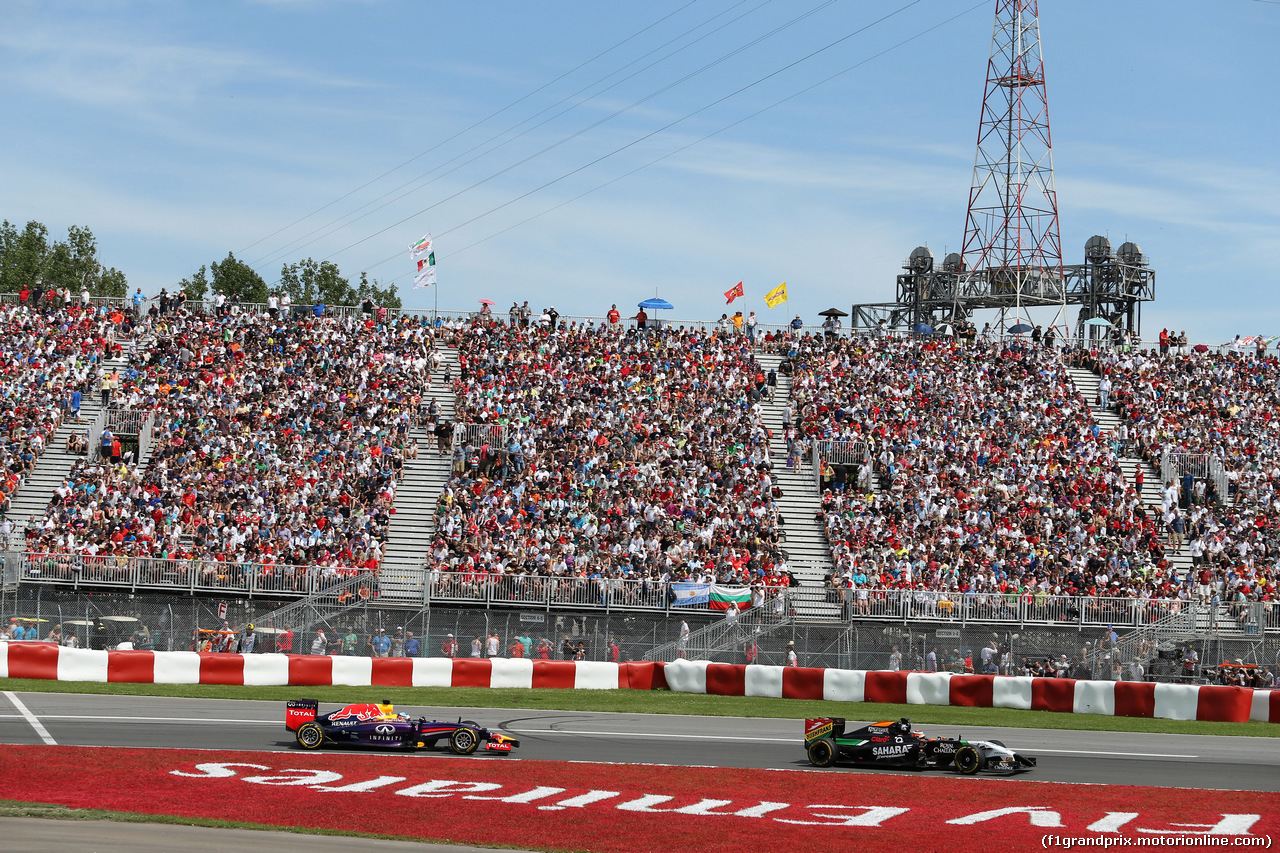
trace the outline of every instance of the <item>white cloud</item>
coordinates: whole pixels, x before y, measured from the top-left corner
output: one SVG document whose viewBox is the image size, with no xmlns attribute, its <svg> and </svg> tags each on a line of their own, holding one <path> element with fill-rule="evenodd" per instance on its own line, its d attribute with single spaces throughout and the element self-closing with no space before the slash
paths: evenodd
<svg viewBox="0 0 1280 853">
<path fill-rule="evenodd" d="M 168 107 L 194 104 L 213 91 L 229 94 L 234 86 L 244 84 L 261 85 L 265 80 L 326 90 L 368 88 L 373 84 L 353 77 L 332 75 L 270 57 L 243 51 L 150 39 L 136 28 L 115 26 L 99 20 L 91 23 L 60 22 L 59 26 L 9 26 L 0 31 L 0 47 L 10 53 L 8 78 L 28 90 L 99 108 L 128 109 L 150 115 Z"/>
</svg>

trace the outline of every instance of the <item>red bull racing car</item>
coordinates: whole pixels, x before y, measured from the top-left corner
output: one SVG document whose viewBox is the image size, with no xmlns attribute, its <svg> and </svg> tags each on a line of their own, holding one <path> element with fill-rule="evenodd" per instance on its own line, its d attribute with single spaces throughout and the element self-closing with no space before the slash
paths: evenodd
<svg viewBox="0 0 1280 853">
<path fill-rule="evenodd" d="M 425 717 L 413 720 L 404 714 L 396 714 L 391 702 L 350 704 L 328 714 L 318 715 L 318 701 L 313 699 L 299 699 L 287 701 L 285 727 L 294 733 L 297 745 L 313 751 L 327 744 L 344 744 L 395 749 L 415 750 L 433 747 L 441 741 L 446 741 L 450 750 L 459 755 L 468 755 L 478 751 L 508 754 L 520 744 L 518 740 L 489 730 L 472 721 L 460 719 L 456 722 L 427 721 Z"/>
<path fill-rule="evenodd" d="M 999 741 L 971 741 L 959 738 L 927 737 L 921 731 L 913 730 L 909 720 L 904 718 L 897 722 L 878 722 L 846 733 L 846 720 L 842 718 L 806 719 L 805 742 L 809 762 L 818 767 L 832 767 L 838 763 L 861 764 L 927 769 L 942 769 L 952 767 L 967 776 L 985 770 L 1019 772 L 1036 766 L 1037 760 L 1010 750 Z"/>
</svg>

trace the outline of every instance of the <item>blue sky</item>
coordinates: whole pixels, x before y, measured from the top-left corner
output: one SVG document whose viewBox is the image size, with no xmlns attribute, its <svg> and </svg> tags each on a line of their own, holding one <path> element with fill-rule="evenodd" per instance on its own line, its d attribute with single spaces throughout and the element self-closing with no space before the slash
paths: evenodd
<svg viewBox="0 0 1280 853">
<path fill-rule="evenodd" d="M 891 300 L 901 262 L 915 245 L 928 244 L 939 258 L 961 244 L 995 2 L 974 6 L 972 0 L 660 0 L 656 2 L 381 2 L 59 3 L 10 1 L 0 33 L 0 89 L 9 119 L 1 136 L 0 218 L 38 219 L 60 235 L 73 223 L 93 228 L 104 260 L 151 293 L 233 250 L 274 282 L 283 263 L 310 256 L 396 283 L 409 307 L 472 308 L 480 297 L 593 315 L 658 293 L 676 303 L 676 318 L 715 318 L 724 310 L 723 291 L 744 279 L 748 299 L 734 303 L 775 322 L 855 302 Z M 1275 81 L 1280 80 L 1280 3 L 1257 0 L 1042 0 L 1040 11 L 1065 262 L 1081 262 L 1085 240 L 1094 233 L 1139 243 L 1157 271 L 1157 301 L 1142 312 L 1148 339 L 1166 325 L 1215 344 L 1239 333 L 1280 334 L 1280 224 Z M 440 291 L 413 289 L 407 245 L 428 230 L 437 238 Z M 865 31 L 736 95 L 726 96 L 863 27 Z M 771 312 L 761 296 L 785 279 L 791 302 Z"/>
</svg>

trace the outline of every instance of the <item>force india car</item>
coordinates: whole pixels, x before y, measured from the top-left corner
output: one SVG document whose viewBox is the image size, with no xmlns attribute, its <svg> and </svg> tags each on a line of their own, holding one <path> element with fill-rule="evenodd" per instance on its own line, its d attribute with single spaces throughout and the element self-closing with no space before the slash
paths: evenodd
<svg viewBox="0 0 1280 853">
<path fill-rule="evenodd" d="M 915 768 L 946 768 L 953 765 L 962 774 L 970 775 L 985 770 L 1001 770 L 1017 772 L 1036 766 L 1036 759 L 1009 750 L 1000 741 L 970 741 L 958 738 L 930 738 L 912 728 L 909 720 L 904 718 L 897 722 L 879 722 L 849 732 L 845 731 L 846 720 L 842 718 L 806 719 L 805 742 L 809 762 L 818 767 L 833 767 L 839 762 Z"/>
<path fill-rule="evenodd" d="M 391 702 L 350 704 L 328 714 L 318 715 L 318 701 L 313 699 L 288 700 L 286 711 L 286 728 L 294 733 L 297 743 L 303 748 L 313 750 L 328 744 L 348 744 L 385 748 L 413 750 L 432 747 L 443 740 L 453 752 L 459 755 L 468 755 L 479 750 L 507 755 L 520 743 L 516 739 L 490 731 L 469 720 L 453 722 L 427 721 L 424 717 L 413 721 L 407 715 L 395 713 Z"/>
</svg>

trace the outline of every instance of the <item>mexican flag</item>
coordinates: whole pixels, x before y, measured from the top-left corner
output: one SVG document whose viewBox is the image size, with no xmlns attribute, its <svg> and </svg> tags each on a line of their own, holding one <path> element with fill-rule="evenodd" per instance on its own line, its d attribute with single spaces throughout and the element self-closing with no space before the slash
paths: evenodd
<svg viewBox="0 0 1280 853">
<path fill-rule="evenodd" d="M 709 609 L 720 610 L 728 610 L 731 606 L 741 610 L 749 609 L 751 605 L 751 592 L 749 587 L 733 587 L 712 585 L 710 592 L 708 604 Z"/>
<path fill-rule="evenodd" d="M 435 264 L 435 257 L 434 252 L 431 252 L 426 260 L 417 260 L 417 272 L 415 276 L 415 287 L 426 287 L 436 283 Z"/>
</svg>

